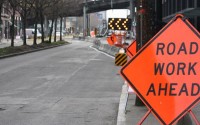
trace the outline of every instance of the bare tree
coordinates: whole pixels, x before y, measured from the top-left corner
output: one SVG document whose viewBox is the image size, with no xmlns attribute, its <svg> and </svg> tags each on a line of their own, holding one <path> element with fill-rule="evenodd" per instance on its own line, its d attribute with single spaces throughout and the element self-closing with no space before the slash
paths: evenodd
<svg viewBox="0 0 200 125">
<path fill-rule="evenodd" d="M 78 8 L 78 7 L 80 4 L 80 0 L 79 1 L 77 0 L 61 0 L 59 4 L 59 8 L 62 8 L 58 10 L 60 11 L 57 11 L 58 14 L 60 19 L 60 41 L 62 41 L 62 32 L 63 28 L 62 30 L 63 25 L 62 27 L 63 20 L 63 17 L 67 16 L 69 14 L 76 9 L 73 8 Z"/>
<path fill-rule="evenodd" d="M 46 9 L 46 12 L 48 12 L 47 14 L 49 18 L 50 20 L 51 18 L 51 26 L 49 36 L 49 42 L 51 42 L 51 39 L 53 31 L 53 24 L 54 26 L 54 42 L 56 42 L 56 38 L 57 24 L 57 20 L 60 16 L 60 13 L 62 9 L 63 11 L 63 7 L 64 1 L 62 0 L 53 0 L 55 1 L 51 1 L 53 2 L 52 5 L 48 6 L 50 7 Z"/>
<path fill-rule="evenodd" d="M 2 24 L 1 15 L 2 12 L 3 4 L 5 0 L 1 0 L 0 3 L 0 24 Z"/>
<path fill-rule="evenodd" d="M 30 12 L 31 8 L 32 3 L 33 5 L 33 0 L 16 0 L 17 6 L 18 6 L 17 10 L 20 14 L 22 20 L 22 24 L 23 36 L 23 45 L 24 45 L 28 44 L 26 42 L 26 28 L 27 16 Z"/>
<path fill-rule="evenodd" d="M 42 33 L 41 41 L 43 44 L 44 40 L 44 36 L 45 38 L 44 31 L 44 21 L 45 11 L 54 6 L 59 0 L 34 0 L 33 8 L 35 17 L 34 19 L 35 25 L 35 29 L 34 40 L 34 44 L 36 44 L 37 34 L 37 27 L 38 21 L 40 21 L 41 27 L 41 35 Z"/>
<path fill-rule="evenodd" d="M 37 43 L 37 31 L 38 27 L 37 29 L 39 14 L 38 10 L 39 6 L 39 1 L 41 0 L 32 0 L 33 4 L 31 6 L 34 18 L 34 34 L 33 45 L 36 45 Z"/>
<path fill-rule="evenodd" d="M 16 2 L 16 0 L 9 0 L 10 6 L 12 7 L 12 11 L 10 12 L 12 12 L 11 17 L 12 21 L 11 30 L 11 47 L 14 47 L 14 37 L 15 33 L 14 35 L 15 31 L 15 27 L 14 29 L 15 23 L 15 16 L 17 7 Z"/>
<path fill-rule="evenodd" d="M 58 10 L 57 6 L 57 2 L 55 2 L 54 6 L 53 4 L 48 8 L 46 9 L 45 14 L 47 15 L 48 19 L 52 20 L 51 21 L 51 25 L 49 35 L 48 33 L 49 39 L 50 44 L 51 42 L 53 30 L 53 26 L 55 21 L 56 13 L 57 8 Z"/>
<path fill-rule="evenodd" d="M 1 18 L 2 8 L 3 10 L 3 5 L 5 1 L 6 0 L 1 0 L 0 3 L 0 26 L 3 24 L 3 22 Z M 3 34 L 2 33 L 2 28 L 0 27 L 0 42 Z"/>
<path fill-rule="evenodd" d="M 43 44 L 44 40 L 44 13 L 47 8 L 51 6 L 50 5 L 54 2 L 53 1 L 47 0 L 39 0 L 39 8 L 38 9 L 40 18 L 41 30 L 42 36 L 41 41 Z"/>
<path fill-rule="evenodd" d="M 56 16 L 55 20 L 54 33 L 54 42 L 56 42 L 56 37 L 57 25 L 57 18 Z"/>
<path fill-rule="evenodd" d="M 62 30 L 63 25 L 62 27 L 64 13 L 66 10 L 67 6 L 65 5 L 68 5 L 68 2 L 63 0 L 64 1 L 60 1 L 60 8 L 63 8 L 61 9 L 60 9 L 59 13 L 60 21 L 60 41 L 62 41 L 62 34 L 63 28 Z"/>
</svg>

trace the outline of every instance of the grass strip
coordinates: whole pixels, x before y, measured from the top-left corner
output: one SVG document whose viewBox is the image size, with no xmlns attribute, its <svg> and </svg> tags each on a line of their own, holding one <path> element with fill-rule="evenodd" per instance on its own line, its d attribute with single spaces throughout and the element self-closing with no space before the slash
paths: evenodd
<svg viewBox="0 0 200 125">
<path fill-rule="evenodd" d="M 5 55 L 17 53 L 22 52 L 34 50 L 43 48 L 48 47 L 49 47 L 57 45 L 61 45 L 69 43 L 65 41 L 60 41 L 49 43 L 48 41 L 44 41 L 46 42 L 35 45 L 33 45 L 29 46 L 31 45 L 26 45 L 11 47 L 0 48 L 0 56 L 4 56 Z"/>
</svg>

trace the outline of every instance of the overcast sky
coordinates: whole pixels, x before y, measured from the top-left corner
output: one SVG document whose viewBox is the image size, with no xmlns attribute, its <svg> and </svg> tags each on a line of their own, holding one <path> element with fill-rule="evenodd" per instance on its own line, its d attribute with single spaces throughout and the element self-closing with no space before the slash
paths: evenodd
<svg viewBox="0 0 200 125">
<path fill-rule="evenodd" d="M 111 10 L 107 10 L 106 13 L 107 21 L 108 19 L 109 18 L 127 18 L 127 15 L 131 14 L 129 13 L 131 12 L 127 9 L 115 9 Z"/>
</svg>

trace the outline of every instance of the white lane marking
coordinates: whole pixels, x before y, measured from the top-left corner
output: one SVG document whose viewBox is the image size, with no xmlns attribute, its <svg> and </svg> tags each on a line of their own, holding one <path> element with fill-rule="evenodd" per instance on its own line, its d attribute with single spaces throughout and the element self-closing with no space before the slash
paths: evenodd
<svg viewBox="0 0 200 125">
<path fill-rule="evenodd" d="M 124 84 L 122 87 L 122 92 L 121 93 L 119 105 L 118 112 L 117 121 L 117 125 L 125 125 L 126 120 L 125 113 L 126 104 L 128 100 L 127 101 L 128 97 L 128 90 L 127 92 L 128 87 L 127 84 Z"/>
<path fill-rule="evenodd" d="M 93 45 L 89 46 L 91 48 L 97 51 L 98 52 L 99 52 L 113 59 L 115 59 L 115 57 L 108 54 L 97 49 L 93 47 L 91 46 Z"/>
</svg>

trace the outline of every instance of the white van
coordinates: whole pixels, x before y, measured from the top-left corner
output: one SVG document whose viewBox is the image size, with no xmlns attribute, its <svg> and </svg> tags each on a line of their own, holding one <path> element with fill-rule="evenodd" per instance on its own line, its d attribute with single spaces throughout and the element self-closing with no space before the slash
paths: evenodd
<svg viewBox="0 0 200 125">
<path fill-rule="evenodd" d="M 27 28 L 29 29 L 26 29 L 26 38 L 29 39 L 34 38 L 35 29 L 31 28 Z M 37 28 L 37 38 L 41 38 L 42 35 L 41 34 Z"/>
</svg>

